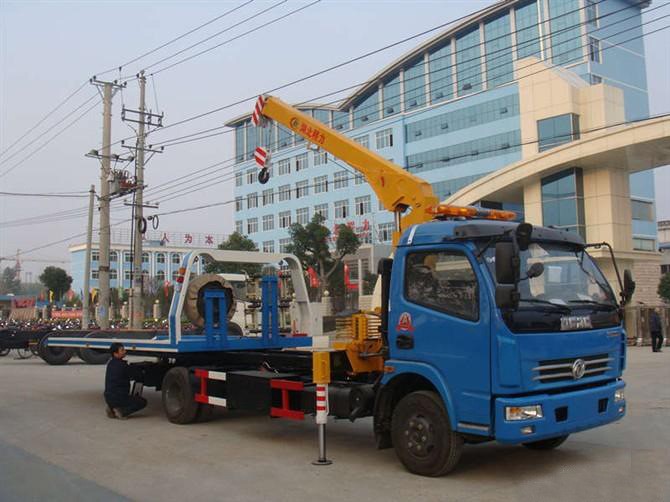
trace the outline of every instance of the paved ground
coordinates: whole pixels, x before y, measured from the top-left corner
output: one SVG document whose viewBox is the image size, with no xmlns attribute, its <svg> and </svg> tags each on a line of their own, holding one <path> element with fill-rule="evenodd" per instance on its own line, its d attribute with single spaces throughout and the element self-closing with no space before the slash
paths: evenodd
<svg viewBox="0 0 670 502">
<path fill-rule="evenodd" d="M 170 424 L 162 415 L 159 394 L 148 390 L 149 407 L 136 418 L 124 421 L 106 419 L 100 392 L 105 368 L 73 362 L 63 367 L 50 367 L 38 359 L 18 361 L 9 356 L 0 360 L 0 500 L 182 500 L 271 501 L 324 500 L 516 501 L 520 499 L 594 501 L 670 501 L 670 347 L 658 355 L 645 348 L 629 350 L 628 389 L 628 416 L 621 422 L 572 436 L 558 451 L 534 452 L 524 448 L 487 444 L 467 447 L 457 470 L 445 478 L 425 479 L 405 472 L 391 450 L 378 451 L 374 447 L 369 420 L 351 424 L 344 420 L 328 426 L 329 456 L 335 461 L 331 467 L 315 467 L 310 464 L 316 453 L 315 430 L 311 422 L 300 423 L 232 413 L 207 424 L 180 426 Z"/>
</svg>

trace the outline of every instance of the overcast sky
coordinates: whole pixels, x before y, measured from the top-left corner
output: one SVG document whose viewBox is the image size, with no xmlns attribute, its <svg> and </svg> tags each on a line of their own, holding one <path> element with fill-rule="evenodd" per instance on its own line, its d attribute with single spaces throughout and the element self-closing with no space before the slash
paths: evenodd
<svg viewBox="0 0 670 502">
<path fill-rule="evenodd" d="M 4 150 L 92 75 L 115 68 L 246 1 L 116 1 L 40 2 L 0 0 L 0 152 Z M 148 105 L 165 113 L 165 125 L 229 104 L 460 17 L 492 3 L 488 1 L 373 1 L 324 0 L 300 12 L 148 79 Z M 50 118 L 0 158 L 0 173 L 13 167 L 13 171 L 0 179 L 0 191 L 31 192 L 86 191 L 92 182 L 99 186 L 99 162 L 83 155 L 101 144 L 101 105 L 95 105 L 97 90 L 88 84 Z M 152 67 L 153 72 L 172 62 L 226 40 L 309 3 L 255 0 L 237 11 L 122 70 L 122 76 L 129 75 L 248 17 L 254 18 L 169 61 Z M 233 157 L 231 133 L 200 141 L 172 146 L 150 160 L 145 179 L 150 187 Z M 302 101 L 365 81 L 385 65 L 430 36 L 433 32 L 322 76 L 277 92 L 286 101 Z M 75 220 L 0 228 L 0 256 L 6 256 L 86 231 L 83 212 Z M 670 111 L 670 29 L 646 38 L 647 61 L 651 114 Z M 174 231 L 229 233 L 233 227 L 231 204 L 162 218 L 161 229 Z M 0 223 L 86 207 L 87 200 L 0 197 Z M 149 142 L 163 141 L 221 125 L 231 118 L 250 111 L 254 102 L 247 102 L 151 135 Z M 161 204 L 160 212 L 231 200 L 234 194 L 231 181 L 202 186 L 202 190 Z M 137 108 L 138 83 L 130 82 L 125 90 L 114 97 L 113 141 L 134 135 L 130 127 L 119 120 L 121 107 Z M 670 182 L 668 167 L 656 173 L 658 219 L 670 219 L 670 202 L 666 192 Z M 81 237 L 28 254 L 26 258 L 68 260 L 67 245 L 85 240 Z M 156 195 L 156 199 L 187 190 L 188 177 L 181 187 Z M 60 125 L 36 140 L 44 131 L 79 107 L 83 106 Z M 128 217 L 128 210 L 116 209 L 112 214 L 113 223 Z M 26 262 L 23 269 L 38 273 L 45 264 Z M 80 120 L 41 149 L 44 143 L 83 114 Z M 211 176 L 225 179 L 231 169 L 225 167 Z M 660 9 L 652 14 L 655 18 L 670 13 Z M 119 78 L 117 70 L 100 78 Z M 113 152 L 128 153 L 119 144 Z M 254 15 L 280 3 L 266 14 Z"/>
</svg>

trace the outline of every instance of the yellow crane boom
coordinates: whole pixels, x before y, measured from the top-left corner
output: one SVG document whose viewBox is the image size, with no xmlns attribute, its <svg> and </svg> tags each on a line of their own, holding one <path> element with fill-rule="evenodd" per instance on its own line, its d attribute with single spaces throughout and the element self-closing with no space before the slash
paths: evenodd
<svg viewBox="0 0 670 502">
<path fill-rule="evenodd" d="M 262 117 L 272 120 L 291 130 L 313 144 L 345 162 L 362 174 L 386 209 L 395 214 L 395 230 L 393 238 L 393 246 L 397 245 L 402 230 L 412 225 L 424 222 L 434 218 L 428 210 L 438 206 L 439 202 L 429 183 L 329 127 L 292 106 L 275 97 L 263 96 L 258 99 L 252 120 L 257 124 L 263 123 Z M 412 211 L 403 215 L 408 209 Z"/>
</svg>

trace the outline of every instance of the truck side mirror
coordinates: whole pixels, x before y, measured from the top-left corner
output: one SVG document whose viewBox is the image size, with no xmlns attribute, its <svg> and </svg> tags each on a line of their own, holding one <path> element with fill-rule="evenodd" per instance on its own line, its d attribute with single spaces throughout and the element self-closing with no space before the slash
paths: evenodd
<svg viewBox="0 0 670 502">
<path fill-rule="evenodd" d="M 519 299 L 519 294 L 514 284 L 497 284 L 495 291 L 495 300 L 497 308 L 506 309 L 515 309 L 518 307 Z"/>
<path fill-rule="evenodd" d="M 628 269 L 624 270 L 623 286 L 623 290 L 622 295 L 624 304 L 628 303 L 631 299 L 634 293 L 636 286 L 636 284 L 632 277 L 632 272 Z"/>
<path fill-rule="evenodd" d="M 530 245 L 533 228 L 532 224 L 525 222 L 518 225 L 515 232 L 516 236 L 516 240 L 520 250 L 522 251 L 526 251 Z"/>
<path fill-rule="evenodd" d="M 498 284 L 515 284 L 518 272 L 519 263 L 514 244 L 510 242 L 497 242 L 495 249 L 495 264 L 496 280 Z"/>
</svg>

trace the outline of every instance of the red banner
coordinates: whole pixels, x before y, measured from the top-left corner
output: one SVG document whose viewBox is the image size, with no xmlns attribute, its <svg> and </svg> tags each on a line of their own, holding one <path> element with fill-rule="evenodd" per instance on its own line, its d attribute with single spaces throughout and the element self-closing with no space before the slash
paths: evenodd
<svg viewBox="0 0 670 502">
<path fill-rule="evenodd" d="M 25 297 L 21 298 L 12 298 L 12 308 L 31 308 L 35 307 L 35 303 L 36 301 L 34 297 Z"/>
<path fill-rule="evenodd" d="M 59 311 L 53 310 L 51 314 L 51 319 L 74 319 L 82 317 L 82 310 L 77 310 Z"/>
</svg>

